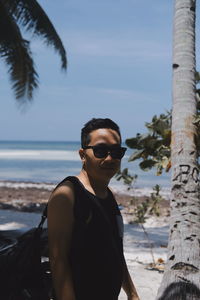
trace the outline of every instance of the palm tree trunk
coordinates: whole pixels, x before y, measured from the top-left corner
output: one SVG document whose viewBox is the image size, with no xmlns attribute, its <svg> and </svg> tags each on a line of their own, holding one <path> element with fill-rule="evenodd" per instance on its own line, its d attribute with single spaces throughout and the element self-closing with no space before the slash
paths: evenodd
<svg viewBox="0 0 200 300">
<path fill-rule="evenodd" d="M 161 285 L 158 292 L 157 300 L 166 300 L 170 299 L 177 300 L 195 300 L 200 299 L 200 212 L 199 189 L 199 170 L 197 165 L 196 134 L 196 128 L 193 122 L 196 114 L 195 83 L 195 16 L 196 0 L 175 0 L 174 31 L 173 54 L 173 101 L 172 124 L 172 141 L 171 146 L 172 168 L 171 210 L 170 228 L 168 248 L 168 258 L 165 271 Z"/>
</svg>

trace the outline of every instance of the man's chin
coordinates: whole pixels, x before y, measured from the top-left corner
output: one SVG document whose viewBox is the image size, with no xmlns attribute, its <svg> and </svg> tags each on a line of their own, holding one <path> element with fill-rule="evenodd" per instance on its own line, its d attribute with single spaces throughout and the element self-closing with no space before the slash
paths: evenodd
<svg viewBox="0 0 200 300">
<path fill-rule="evenodd" d="M 117 172 L 116 168 L 101 168 L 102 173 L 106 176 L 112 178 Z"/>
</svg>

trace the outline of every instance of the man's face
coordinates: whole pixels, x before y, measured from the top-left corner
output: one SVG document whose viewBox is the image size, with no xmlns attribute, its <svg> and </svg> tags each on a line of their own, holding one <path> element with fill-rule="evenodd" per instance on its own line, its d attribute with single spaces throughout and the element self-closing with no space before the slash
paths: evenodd
<svg viewBox="0 0 200 300">
<path fill-rule="evenodd" d="M 101 180 L 103 179 L 110 180 L 119 169 L 120 167 L 121 159 L 116 159 L 112 158 L 109 154 L 104 158 L 96 158 L 93 152 L 93 149 L 85 149 L 83 153 L 84 157 L 84 167 L 88 174 L 88 175 L 93 177 L 94 179 Z M 114 130 L 105 128 L 101 129 L 99 129 L 95 130 L 90 133 L 90 142 L 88 146 L 95 146 L 99 145 L 110 146 L 120 145 L 120 137 L 118 133 Z"/>
</svg>

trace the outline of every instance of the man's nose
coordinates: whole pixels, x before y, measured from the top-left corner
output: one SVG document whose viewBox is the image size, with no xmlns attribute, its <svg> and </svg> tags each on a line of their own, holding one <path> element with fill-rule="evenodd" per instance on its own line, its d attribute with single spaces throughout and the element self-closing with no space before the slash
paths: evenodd
<svg viewBox="0 0 200 300">
<path fill-rule="evenodd" d="M 108 154 L 105 159 L 106 160 L 113 160 L 112 156 L 111 155 L 109 151 Z"/>
</svg>

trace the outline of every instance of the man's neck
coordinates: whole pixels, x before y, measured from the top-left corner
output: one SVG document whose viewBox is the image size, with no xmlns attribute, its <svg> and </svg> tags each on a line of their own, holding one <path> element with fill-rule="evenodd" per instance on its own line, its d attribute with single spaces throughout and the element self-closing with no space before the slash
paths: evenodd
<svg viewBox="0 0 200 300">
<path fill-rule="evenodd" d="M 81 170 L 80 174 L 77 176 L 87 190 L 88 190 L 97 196 L 101 198 L 105 198 L 107 197 L 109 180 L 96 180 L 93 178 L 91 178 L 85 170 Z"/>
</svg>

